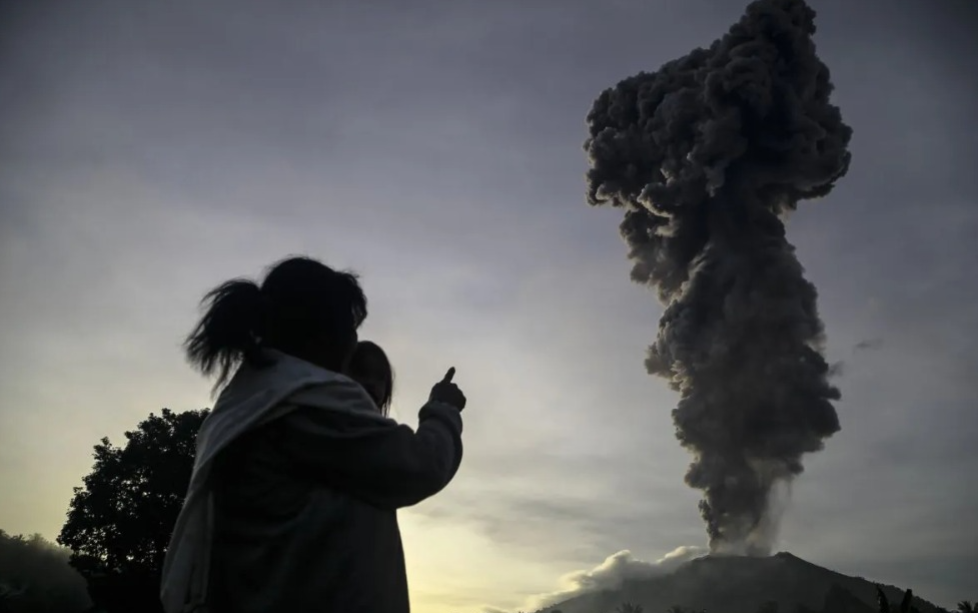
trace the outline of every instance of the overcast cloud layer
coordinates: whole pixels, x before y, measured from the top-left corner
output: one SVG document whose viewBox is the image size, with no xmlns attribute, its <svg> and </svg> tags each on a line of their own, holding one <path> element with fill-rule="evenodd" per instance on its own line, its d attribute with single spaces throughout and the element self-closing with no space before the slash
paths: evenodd
<svg viewBox="0 0 978 613">
<path fill-rule="evenodd" d="M 203 292 L 228 277 L 253 273 L 287 253 L 304 252 L 359 271 L 372 303 L 364 334 L 387 347 L 398 369 L 397 417 L 411 422 L 431 383 L 453 364 L 468 396 L 466 462 L 449 490 L 403 515 L 414 606 L 432 613 L 518 607 L 534 596 L 562 591 L 558 577 L 597 566 L 616 551 L 655 561 L 677 547 L 706 544 L 695 493 L 681 481 L 690 457 L 677 444 L 670 415 L 676 396 L 642 367 L 661 311 L 652 294 L 631 283 L 616 212 L 584 204 L 584 116 L 596 94 L 620 79 L 710 43 L 741 15 L 743 3 L 724 0 L 577 2 L 375 2 L 289 3 L 92 0 L 85 2 L 7 2 L 0 13 L 0 529 L 56 537 L 74 487 L 91 466 L 91 448 L 104 434 L 116 441 L 151 411 L 207 407 L 210 386 L 184 366 L 178 349 Z M 830 197 L 795 214 L 787 231 L 819 295 L 830 360 L 843 360 L 841 428 L 796 482 L 780 548 L 835 570 L 906 586 L 944 605 L 974 597 L 978 560 L 976 470 L 978 335 L 978 149 L 977 10 L 971 0 L 811 1 L 818 13 L 816 43 L 838 86 L 834 99 L 854 131 L 852 168 Z"/>
</svg>

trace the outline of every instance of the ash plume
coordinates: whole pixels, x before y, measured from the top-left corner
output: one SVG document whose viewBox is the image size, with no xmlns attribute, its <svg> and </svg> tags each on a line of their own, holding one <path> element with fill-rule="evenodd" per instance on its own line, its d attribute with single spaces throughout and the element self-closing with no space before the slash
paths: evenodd
<svg viewBox="0 0 978 613">
<path fill-rule="evenodd" d="M 783 504 L 772 504 L 772 487 L 786 485 L 802 471 L 801 455 L 823 449 L 823 440 L 841 429 L 832 401 L 841 397 L 829 381 L 830 368 L 822 354 L 823 326 L 816 309 L 817 289 L 806 278 L 785 233 L 784 218 L 802 200 L 825 196 L 848 170 L 850 155 L 847 148 L 852 132 L 829 100 L 833 88 L 828 69 L 816 55 L 813 41 L 815 12 L 801 0 L 758 0 L 749 5 L 743 17 L 707 49 L 700 48 L 653 71 L 628 78 L 600 94 L 588 116 L 588 203 L 624 208 L 621 232 L 628 245 L 632 281 L 655 287 L 666 308 L 645 363 L 649 373 L 667 378 L 681 398 L 673 413 L 679 441 L 695 455 L 685 482 L 705 492 L 700 505 L 713 553 L 769 555 Z"/>
</svg>

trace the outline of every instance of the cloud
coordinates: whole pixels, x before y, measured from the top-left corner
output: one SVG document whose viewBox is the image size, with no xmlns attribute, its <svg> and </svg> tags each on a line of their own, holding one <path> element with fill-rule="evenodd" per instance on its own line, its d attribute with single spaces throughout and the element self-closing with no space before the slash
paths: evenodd
<svg viewBox="0 0 978 613">
<path fill-rule="evenodd" d="M 854 350 L 858 351 L 863 350 L 869 350 L 876 349 L 880 348 L 883 344 L 883 339 L 879 338 L 874 338 L 872 339 L 867 339 L 859 342 L 854 345 Z"/>
<path fill-rule="evenodd" d="M 528 610 L 538 610 L 570 599 L 588 593 L 619 589 L 627 581 L 646 579 L 670 573 L 684 563 L 707 554 L 708 548 L 696 546 L 680 546 L 654 562 L 647 562 L 635 558 L 629 550 L 622 550 L 608 557 L 599 565 L 589 570 L 583 570 L 570 573 L 560 579 L 561 588 L 556 591 L 532 597 L 527 604 Z"/>
</svg>

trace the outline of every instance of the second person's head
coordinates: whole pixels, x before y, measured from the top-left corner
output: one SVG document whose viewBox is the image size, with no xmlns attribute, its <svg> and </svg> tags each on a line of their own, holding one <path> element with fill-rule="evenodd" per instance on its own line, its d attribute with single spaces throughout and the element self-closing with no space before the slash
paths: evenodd
<svg viewBox="0 0 978 613">
<path fill-rule="evenodd" d="M 394 374 L 392 366 L 384 350 L 375 343 L 368 341 L 360 341 L 357 345 L 349 364 L 348 371 L 349 376 L 360 384 L 367 392 L 384 415 L 388 415 L 392 399 L 394 384 Z"/>
</svg>

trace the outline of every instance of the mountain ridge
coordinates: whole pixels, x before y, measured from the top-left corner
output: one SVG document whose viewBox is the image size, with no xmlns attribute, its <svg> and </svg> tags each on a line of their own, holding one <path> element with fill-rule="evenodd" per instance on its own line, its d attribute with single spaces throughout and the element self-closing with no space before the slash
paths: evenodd
<svg viewBox="0 0 978 613">
<path fill-rule="evenodd" d="M 785 552 L 768 557 L 719 556 L 710 555 L 690 560 L 669 573 L 649 578 L 627 580 L 617 589 L 580 595 L 542 609 L 537 613 L 611 613 L 623 602 L 641 605 L 646 613 L 665 613 L 675 605 L 709 613 L 755 613 L 765 603 L 777 603 L 779 613 L 877 613 L 877 585 L 881 587 L 891 603 L 900 603 L 905 590 L 832 571 Z M 914 595 L 913 604 L 922 613 L 946 613 L 944 609 Z"/>
</svg>

